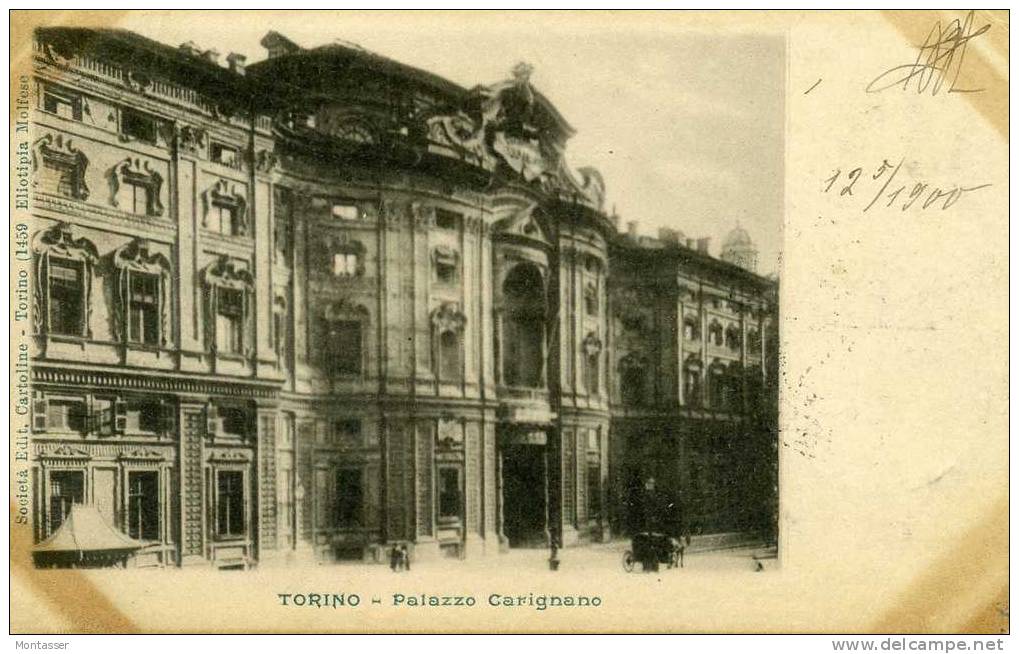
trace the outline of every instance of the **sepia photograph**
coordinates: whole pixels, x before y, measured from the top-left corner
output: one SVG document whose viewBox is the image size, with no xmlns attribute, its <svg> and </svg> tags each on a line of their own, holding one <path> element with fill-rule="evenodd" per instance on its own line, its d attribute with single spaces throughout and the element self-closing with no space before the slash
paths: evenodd
<svg viewBox="0 0 1019 654">
<path fill-rule="evenodd" d="M 648 12 L 611 28 L 614 12 L 501 12 L 388 12 L 163 11 L 14 12 L 12 27 L 11 426 L 11 565 L 41 602 L 12 621 L 13 633 L 223 633 L 222 624 L 202 618 L 228 594 L 249 596 L 248 614 L 230 632 L 687 632 L 867 630 L 868 622 L 743 622 L 737 609 L 701 620 L 640 605 L 700 588 L 749 588 L 741 603 L 808 573 L 815 592 L 824 592 L 824 539 L 840 537 L 796 507 L 830 511 L 802 481 L 845 467 L 825 453 L 839 425 L 855 419 L 840 409 L 822 418 L 824 399 L 809 376 L 832 356 L 804 363 L 796 354 L 831 335 L 791 339 L 805 319 L 839 320 L 848 290 L 803 313 L 808 293 L 830 288 L 822 275 L 852 264 L 852 244 L 822 262 L 803 252 L 805 228 L 821 229 L 830 214 L 799 201 L 859 203 L 854 212 L 961 212 L 1008 189 L 997 177 L 893 184 L 891 178 L 925 172 L 888 147 L 852 161 L 804 163 L 791 143 L 791 105 L 831 91 L 830 71 L 793 76 L 794 27 L 772 12 Z M 912 76 L 894 57 L 852 88 L 871 102 L 899 103 Z M 965 44 L 1002 28 L 972 14 L 944 27 Z M 378 624 L 357 615 L 427 607 L 465 612 Z M 60 589 L 104 597 L 99 618 L 59 602 Z M 853 13 L 811 14 L 810 42 Z M 467 611 L 514 611 L 487 627 L 468 623 Z M 138 604 L 142 587 L 161 599 Z M 915 58 L 917 42 L 896 53 Z M 801 143 L 825 132 L 801 130 Z"/>
</svg>

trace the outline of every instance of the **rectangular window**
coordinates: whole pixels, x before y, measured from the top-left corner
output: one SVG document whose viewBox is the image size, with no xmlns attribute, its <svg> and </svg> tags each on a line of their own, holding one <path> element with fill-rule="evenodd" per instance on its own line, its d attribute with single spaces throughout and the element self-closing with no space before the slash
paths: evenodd
<svg viewBox="0 0 1019 654">
<path fill-rule="evenodd" d="M 436 226 L 441 229 L 454 230 L 458 230 L 461 220 L 461 215 L 457 213 L 441 209 L 436 210 Z"/>
<path fill-rule="evenodd" d="M 215 162 L 233 167 L 237 165 L 238 161 L 238 150 L 234 147 L 219 143 L 212 142 L 210 151 L 211 159 Z"/>
<path fill-rule="evenodd" d="M 80 97 L 72 93 L 59 91 L 48 88 L 44 91 L 43 102 L 43 107 L 45 111 L 70 120 L 80 121 L 82 117 L 81 109 L 82 105 Z"/>
<path fill-rule="evenodd" d="M 699 371 L 693 370 L 686 370 L 684 376 L 684 397 L 687 404 L 694 405 L 699 403 L 700 395 L 700 375 Z"/>
<path fill-rule="evenodd" d="M 121 134 L 132 139 L 152 144 L 155 144 L 157 140 L 157 123 L 154 117 L 129 109 L 121 109 Z"/>
<path fill-rule="evenodd" d="M 282 311 L 276 310 L 273 315 L 273 348 L 278 357 L 283 358 L 285 353 L 286 331 L 286 322 L 285 315 Z"/>
<path fill-rule="evenodd" d="M 85 403 L 80 400 L 73 400 L 51 399 L 47 404 L 47 428 L 52 431 L 84 432 L 86 424 L 86 412 Z"/>
<path fill-rule="evenodd" d="M 128 473 L 128 536 L 140 540 L 156 541 L 160 540 L 159 529 L 159 473 L 155 471 L 137 471 Z"/>
<path fill-rule="evenodd" d="M 597 316 L 599 311 L 597 289 L 592 285 L 585 290 L 584 297 L 585 313 L 589 316 Z"/>
<path fill-rule="evenodd" d="M 220 288 L 217 295 L 216 338 L 217 350 L 226 353 L 240 353 L 242 349 L 242 331 L 244 308 L 243 290 Z"/>
<path fill-rule="evenodd" d="M 224 235 L 234 235 L 236 232 L 236 208 L 227 204 L 219 203 L 213 203 L 209 211 L 209 216 L 207 220 L 207 226 L 210 231 Z"/>
<path fill-rule="evenodd" d="M 334 203 L 331 208 L 331 214 L 333 218 L 349 221 L 354 221 L 359 219 L 360 212 L 357 205 L 345 203 Z"/>
<path fill-rule="evenodd" d="M 49 482 L 49 533 L 55 532 L 69 515 L 73 504 L 80 504 L 84 502 L 84 471 L 51 471 Z"/>
<path fill-rule="evenodd" d="M 457 268 L 455 262 L 443 260 L 438 260 L 436 263 L 436 276 L 439 283 L 451 284 L 456 282 L 456 276 Z"/>
<path fill-rule="evenodd" d="M 90 431 L 96 434 L 106 436 L 112 435 L 114 431 L 114 398 L 95 397 L 93 401 L 93 409 L 90 418 Z"/>
<path fill-rule="evenodd" d="M 159 432 L 161 427 L 162 405 L 157 401 L 131 401 L 127 403 L 126 422 L 126 431 L 134 433 L 147 433 L 154 434 Z"/>
<path fill-rule="evenodd" d="M 361 470 L 357 468 L 338 468 L 336 474 L 336 503 L 335 526 L 339 528 L 350 528 L 362 526 L 363 491 L 363 476 Z"/>
<path fill-rule="evenodd" d="M 40 170 L 39 180 L 42 187 L 61 196 L 72 198 L 79 198 L 81 182 L 78 167 L 69 163 L 43 158 L 43 164 Z"/>
<path fill-rule="evenodd" d="M 602 507 L 601 498 L 601 473 L 599 463 L 590 462 L 587 467 L 587 500 L 588 504 L 587 509 L 589 520 L 596 520 L 601 517 L 601 511 Z"/>
<path fill-rule="evenodd" d="M 243 536 L 245 532 L 245 523 L 244 490 L 243 485 L 244 475 L 242 471 L 220 470 L 217 473 L 217 535 L 221 537 L 236 537 Z"/>
<path fill-rule="evenodd" d="M 150 187 L 142 184 L 135 183 L 125 180 L 125 191 L 127 198 L 126 208 L 135 215 L 146 216 L 153 214 L 152 207 L 152 193 Z"/>
<path fill-rule="evenodd" d="M 336 419 L 333 424 L 333 438 L 336 443 L 345 443 L 353 445 L 359 445 L 361 437 L 361 421 L 357 419 Z"/>
<path fill-rule="evenodd" d="M 587 390 L 590 394 L 596 395 L 600 393 L 599 374 L 599 354 L 595 353 L 586 356 L 584 374 L 585 372 L 585 383 Z"/>
<path fill-rule="evenodd" d="M 83 273 L 82 261 L 50 259 L 48 267 L 49 271 L 49 304 L 50 332 L 55 334 L 81 336 L 84 330 Z"/>
<path fill-rule="evenodd" d="M 438 506 L 440 519 L 452 519 L 459 518 L 461 513 L 461 501 L 460 472 L 458 468 L 450 467 L 439 467 L 439 473 Z"/>
<path fill-rule="evenodd" d="M 224 435 L 233 436 L 242 438 L 246 435 L 248 422 L 248 417 L 247 413 L 243 408 L 237 407 L 226 407 L 220 406 L 217 410 L 221 426 L 221 430 Z"/>
<path fill-rule="evenodd" d="M 358 255 L 354 253 L 333 253 L 333 275 L 340 277 L 349 277 L 356 276 L 358 269 Z"/>
<path fill-rule="evenodd" d="M 332 372 L 337 375 L 360 375 L 362 370 L 362 324 L 358 321 L 335 321 L 330 323 L 329 342 L 329 356 L 332 362 Z"/>
<path fill-rule="evenodd" d="M 159 279 L 158 275 L 131 272 L 130 276 L 129 285 L 130 296 L 128 310 L 129 315 L 128 324 L 128 338 L 130 342 L 151 345 L 158 345 L 159 321 Z"/>
</svg>

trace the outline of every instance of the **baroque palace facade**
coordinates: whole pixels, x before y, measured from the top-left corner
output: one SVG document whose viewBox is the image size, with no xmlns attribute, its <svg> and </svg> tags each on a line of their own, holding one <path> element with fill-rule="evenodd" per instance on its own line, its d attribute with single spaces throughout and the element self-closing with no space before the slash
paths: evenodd
<svg viewBox="0 0 1019 654">
<path fill-rule="evenodd" d="M 303 49 L 273 31 L 262 40 L 270 56 L 257 65 L 185 44 L 177 49 L 122 31 L 48 28 L 36 32 L 34 59 L 32 453 L 35 540 L 41 541 L 58 529 L 74 504 L 91 504 L 113 527 L 146 544 L 131 564 L 237 566 L 313 559 L 376 558 L 392 543 L 409 543 L 416 557 L 491 554 L 507 547 L 604 540 L 615 530 L 637 529 L 647 488 L 658 486 L 682 510 L 668 519 L 702 532 L 757 530 L 775 490 L 774 468 L 774 448 L 762 447 L 753 407 L 772 381 L 775 285 L 752 272 L 754 248 L 743 231 L 733 232 L 720 261 L 672 231 L 653 239 L 618 232 L 616 218 L 605 213 L 603 180 L 594 169 L 569 170 L 563 152 L 573 129 L 531 84 L 523 63 L 506 82 L 469 89 L 346 44 Z"/>
</svg>

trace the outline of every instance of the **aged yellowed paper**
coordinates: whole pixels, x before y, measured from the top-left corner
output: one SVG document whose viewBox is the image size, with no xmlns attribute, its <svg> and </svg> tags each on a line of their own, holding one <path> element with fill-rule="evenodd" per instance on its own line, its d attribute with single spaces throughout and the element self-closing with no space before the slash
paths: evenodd
<svg viewBox="0 0 1019 654">
<path fill-rule="evenodd" d="M 1004 633 L 1008 631 L 1008 12 L 186 11 L 14 11 L 11 26 L 11 629 L 13 633 L 753 632 Z"/>
</svg>

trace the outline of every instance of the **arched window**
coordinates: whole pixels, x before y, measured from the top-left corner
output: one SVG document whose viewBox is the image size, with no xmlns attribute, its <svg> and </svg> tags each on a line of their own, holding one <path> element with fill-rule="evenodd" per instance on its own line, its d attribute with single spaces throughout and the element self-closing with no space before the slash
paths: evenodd
<svg viewBox="0 0 1019 654">
<path fill-rule="evenodd" d="M 597 316 L 599 313 L 599 306 L 597 286 L 593 282 L 586 285 L 584 291 L 584 303 L 586 316 Z"/>
<path fill-rule="evenodd" d="M 690 341 L 695 341 L 700 339 L 700 327 L 699 320 L 693 316 L 689 316 L 684 319 L 683 327 L 684 333 L 684 339 Z"/>
<path fill-rule="evenodd" d="M 718 346 L 722 346 L 724 342 L 724 335 L 722 325 L 715 319 L 708 328 L 708 335 L 709 343 Z"/>
<path fill-rule="evenodd" d="M 748 329 L 748 349 L 751 354 L 760 354 L 761 350 L 761 340 L 759 331 L 755 328 Z"/>
<path fill-rule="evenodd" d="M 699 359 L 694 358 L 689 360 L 684 364 L 683 379 L 683 394 L 685 404 L 689 406 L 699 406 L 701 403 L 701 365 Z"/>
<path fill-rule="evenodd" d="M 272 333 L 273 349 L 280 361 L 285 363 L 287 342 L 287 317 L 288 313 L 286 300 L 283 296 L 277 295 L 273 303 L 273 326 Z"/>
<path fill-rule="evenodd" d="M 503 327 L 503 381 L 506 385 L 533 388 L 541 387 L 544 383 L 545 333 L 545 317 L 544 282 L 541 272 L 536 265 L 529 263 L 519 263 L 509 272 L 503 284 L 503 294 L 505 317 Z"/>
<path fill-rule="evenodd" d="M 440 333 L 439 342 L 440 379 L 447 381 L 458 379 L 461 377 L 460 351 L 460 338 L 458 334 L 451 330 L 447 330 Z"/>
<path fill-rule="evenodd" d="M 739 351 L 741 344 L 741 336 L 738 328 L 734 326 L 730 326 L 726 329 L 725 336 L 725 340 L 727 348 L 733 351 Z"/>
<path fill-rule="evenodd" d="M 709 404 L 712 409 L 720 410 L 728 407 L 729 403 L 729 386 L 725 365 L 717 362 L 708 369 L 709 398 L 708 396 Z"/>
<path fill-rule="evenodd" d="M 646 399 L 645 395 L 646 363 L 643 357 L 635 353 L 630 353 L 620 361 L 619 367 L 620 371 L 620 393 L 623 404 L 630 406 L 640 406 L 644 404 Z"/>
<path fill-rule="evenodd" d="M 434 342 L 435 372 L 440 382 L 460 382 L 463 377 L 463 336 L 466 319 L 455 303 L 445 303 L 434 311 L 431 318 Z"/>
<path fill-rule="evenodd" d="M 594 395 L 600 394 L 600 360 L 602 345 L 600 340 L 594 332 L 588 334 L 583 343 L 584 370 L 584 384 L 589 394 Z"/>
</svg>

